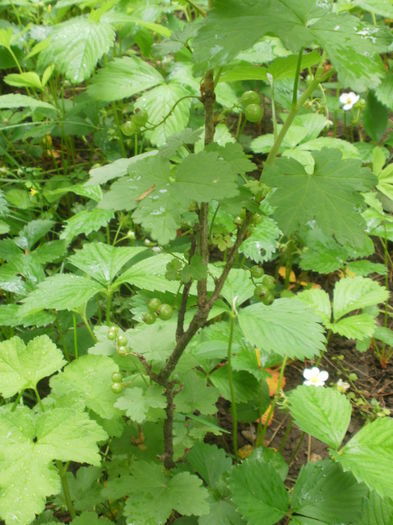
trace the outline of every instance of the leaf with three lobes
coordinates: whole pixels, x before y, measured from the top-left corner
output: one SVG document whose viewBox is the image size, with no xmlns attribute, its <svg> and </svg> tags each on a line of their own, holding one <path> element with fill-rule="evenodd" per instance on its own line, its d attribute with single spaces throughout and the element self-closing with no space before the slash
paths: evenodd
<svg viewBox="0 0 393 525">
<path fill-rule="evenodd" d="M 106 356 L 92 355 L 85 355 L 74 361 L 66 367 L 63 372 L 51 378 L 50 383 L 54 397 L 59 398 L 71 393 L 76 393 L 84 403 L 86 407 L 94 412 L 104 419 L 109 419 L 120 415 L 120 411 L 113 406 L 117 399 L 117 395 L 113 393 L 111 388 L 112 382 L 112 374 L 118 371 L 118 367 L 111 358 Z"/>
<path fill-rule="evenodd" d="M 206 380 L 194 371 L 190 371 L 183 376 L 184 386 L 183 390 L 176 396 L 176 411 L 183 413 L 193 413 L 198 410 L 201 414 L 208 415 L 215 414 L 217 410 L 215 404 L 218 400 L 219 394 L 218 390 L 215 388 L 206 384 Z"/>
<path fill-rule="evenodd" d="M 221 449 L 214 445 L 210 445 L 202 442 L 194 445 L 187 455 L 186 460 L 191 466 L 194 472 L 200 475 L 210 488 L 214 488 L 217 484 L 222 475 L 231 470 L 232 466 L 232 462 L 223 449 Z"/>
<path fill-rule="evenodd" d="M 101 467 L 90 466 L 86 467 L 80 467 L 75 474 L 67 471 L 67 482 L 69 487 L 71 498 L 74 504 L 74 508 L 79 511 L 88 510 L 103 502 L 103 498 L 101 495 L 101 491 L 102 487 L 99 480 L 102 475 L 102 471 Z"/>
<path fill-rule="evenodd" d="M 0 414 L 0 434 L 2 445 L 0 452 L 0 515 L 7 524 L 16 523 L 23 525 L 28 525 L 44 508 L 46 497 L 56 494 L 60 491 L 60 478 L 52 463 L 53 460 L 84 462 L 96 465 L 100 464 L 97 442 L 106 439 L 107 435 L 97 423 L 89 419 L 88 415 L 73 409 L 57 408 L 47 412 L 36 414 L 26 407 L 19 406 L 12 413 L 8 407 L 2 407 Z"/>
<path fill-rule="evenodd" d="M 56 346 L 45 334 L 34 338 L 26 346 L 23 340 L 16 336 L 0 343 L 0 392 L 5 397 L 10 397 L 23 390 L 28 389 L 35 389 L 38 382 L 43 378 L 49 376 L 62 368 L 65 363 L 62 352 Z"/>
<path fill-rule="evenodd" d="M 306 174 L 303 166 L 293 159 L 280 158 L 266 168 L 262 178 L 263 182 L 277 189 L 270 197 L 270 203 L 275 209 L 273 214 L 283 232 L 287 235 L 297 231 L 304 231 L 315 222 L 322 232 L 331 237 L 334 236 L 340 244 L 351 244 L 355 247 L 360 247 L 364 245 L 366 223 L 359 212 L 364 206 L 364 201 L 361 193 L 373 188 L 376 179 L 367 168 L 362 168 L 361 161 L 353 159 L 342 159 L 339 151 L 325 149 L 319 152 L 313 152 L 315 163 L 314 174 Z"/>
<path fill-rule="evenodd" d="M 193 42 L 194 54 L 194 61 L 204 70 L 218 66 L 225 66 L 243 50 L 248 49 L 267 33 L 279 37 L 287 48 L 296 53 L 300 48 L 311 47 L 315 42 L 326 50 L 329 58 L 336 69 L 342 84 L 362 92 L 369 87 L 376 87 L 384 73 L 384 68 L 377 54 L 387 49 L 391 41 L 391 36 L 385 29 L 371 26 L 348 14 L 337 14 L 332 12 L 331 3 L 317 3 L 313 0 L 300 0 L 295 3 L 285 0 L 258 0 L 251 3 L 246 0 L 216 0 L 214 8 L 209 14 Z"/>
<path fill-rule="evenodd" d="M 121 396 L 119 396 L 114 406 L 121 410 L 125 410 L 126 415 L 131 419 L 139 424 L 144 423 L 148 416 L 149 408 L 159 408 L 164 409 L 166 406 L 166 400 L 162 392 L 162 388 L 158 385 L 153 384 L 144 390 L 142 388 L 136 387 L 127 388 Z"/>
<path fill-rule="evenodd" d="M 103 285 L 107 285 L 111 283 L 126 263 L 146 248 L 142 247 L 114 247 L 114 246 L 97 242 L 97 243 L 84 244 L 82 249 L 77 251 L 67 259 L 76 267 L 81 270 L 89 276 Z"/>
<path fill-rule="evenodd" d="M 162 465 L 143 461 L 133 462 L 131 474 L 108 482 L 103 494 L 112 499 L 128 496 L 124 512 L 127 519 L 135 525 L 157 525 L 157 523 L 165 523 L 173 510 L 186 516 L 207 514 L 209 507 L 207 501 L 208 491 L 202 486 L 202 482 L 198 477 L 186 472 L 179 473 L 172 477 L 164 471 Z"/>
</svg>

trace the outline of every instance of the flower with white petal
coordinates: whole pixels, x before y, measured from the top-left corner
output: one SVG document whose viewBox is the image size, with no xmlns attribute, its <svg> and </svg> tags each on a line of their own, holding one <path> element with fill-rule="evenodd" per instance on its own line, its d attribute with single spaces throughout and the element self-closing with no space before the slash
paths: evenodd
<svg viewBox="0 0 393 525">
<path fill-rule="evenodd" d="M 327 371 L 320 370 L 317 366 L 312 368 L 306 368 L 303 372 L 303 376 L 305 379 L 303 384 L 307 386 L 312 386 L 323 387 L 329 376 Z"/>
<path fill-rule="evenodd" d="M 353 92 L 348 92 L 350 93 L 345 93 L 341 94 L 340 99 L 339 97 L 340 102 L 343 106 L 343 110 L 346 111 L 351 110 L 354 105 L 359 101 L 360 97 L 360 96 Z"/>
<path fill-rule="evenodd" d="M 342 393 L 344 393 L 350 388 L 350 384 L 349 383 L 344 381 L 341 379 L 339 379 L 336 384 L 337 390 Z"/>
</svg>

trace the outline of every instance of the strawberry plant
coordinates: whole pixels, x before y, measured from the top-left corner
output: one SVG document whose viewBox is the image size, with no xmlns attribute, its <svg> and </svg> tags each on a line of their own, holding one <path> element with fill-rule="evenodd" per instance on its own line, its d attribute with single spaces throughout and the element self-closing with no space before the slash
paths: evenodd
<svg viewBox="0 0 393 525">
<path fill-rule="evenodd" d="M 178 0 L 30 3 L 1 2 L 0 67 L 3 72 L 0 99 L 0 141 L 2 185 L 0 192 L 0 437 L 0 517 L 6 524 L 139 525 L 275 525 L 391 525 L 393 518 L 393 425 L 388 391 L 371 400 L 357 387 L 353 372 L 335 382 L 336 374 L 350 368 L 338 366 L 337 345 L 355 369 L 379 359 L 377 384 L 386 379 L 393 346 L 390 295 L 392 272 L 392 84 L 393 9 L 387 1 L 275 0 Z M 305 461 L 299 459 L 306 440 Z"/>
</svg>

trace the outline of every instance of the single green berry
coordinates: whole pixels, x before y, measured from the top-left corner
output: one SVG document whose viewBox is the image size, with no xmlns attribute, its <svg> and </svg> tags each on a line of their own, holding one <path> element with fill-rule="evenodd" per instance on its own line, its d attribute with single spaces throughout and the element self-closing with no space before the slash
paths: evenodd
<svg viewBox="0 0 393 525">
<path fill-rule="evenodd" d="M 242 217 L 240 216 L 236 216 L 234 219 L 234 223 L 237 225 L 241 225 L 243 221 Z"/>
<path fill-rule="evenodd" d="M 136 236 L 134 231 L 130 230 L 129 230 L 126 235 L 130 240 L 135 240 Z"/>
<path fill-rule="evenodd" d="M 244 92 L 241 97 L 241 102 L 243 107 L 246 107 L 251 104 L 255 104 L 259 105 L 260 103 L 260 97 L 258 93 L 254 91 L 250 90 L 245 92 Z"/>
<path fill-rule="evenodd" d="M 117 344 L 120 346 L 127 346 L 128 342 L 128 340 L 126 336 L 121 334 L 117 338 Z"/>
<path fill-rule="evenodd" d="M 264 275 L 264 271 L 263 268 L 257 265 L 255 265 L 250 269 L 251 275 L 254 279 L 258 279 L 262 277 Z"/>
<path fill-rule="evenodd" d="M 107 338 L 110 340 L 114 340 L 116 338 L 118 329 L 115 327 L 110 327 L 107 334 Z"/>
<path fill-rule="evenodd" d="M 262 283 L 266 288 L 271 290 L 271 289 L 275 287 L 275 280 L 273 276 L 265 274 L 263 277 L 262 282 Z"/>
<path fill-rule="evenodd" d="M 120 356 L 124 356 L 128 355 L 128 349 L 126 345 L 119 345 L 117 348 L 117 352 Z"/>
<path fill-rule="evenodd" d="M 263 114 L 262 110 L 260 105 L 256 104 L 249 104 L 249 105 L 245 107 L 244 113 L 247 120 L 252 123 L 257 123 L 261 121 Z"/>
<path fill-rule="evenodd" d="M 124 123 L 123 123 L 120 128 L 122 133 L 126 136 L 129 137 L 134 135 L 138 130 L 138 129 L 132 121 L 128 121 Z"/>
<path fill-rule="evenodd" d="M 159 309 L 161 305 L 161 300 L 155 297 L 148 302 L 148 308 L 150 311 L 151 312 L 155 313 Z"/>
<path fill-rule="evenodd" d="M 117 382 L 116 382 L 114 383 L 113 383 L 111 388 L 112 388 L 113 393 L 117 394 L 121 393 L 123 389 L 123 385 L 121 383 Z"/>
<path fill-rule="evenodd" d="M 164 320 L 168 320 L 172 317 L 173 313 L 173 311 L 172 307 L 168 304 L 162 304 L 159 309 L 158 312 L 160 319 Z"/>
<path fill-rule="evenodd" d="M 262 284 L 258 285 L 254 288 L 254 298 L 260 300 L 269 290 Z"/>
<path fill-rule="evenodd" d="M 112 382 L 115 383 L 121 383 L 122 381 L 122 374 L 119 372 L 114 372 L 112 375 Z"/>
<path fill-rule="evenodd" d="M 156 315 L 150 312 L 148 312 L 143 315 L 143 320 L 146 324 L 150 325 L 154 323 L 156 320 Z"/>
<path fill-rule="evenodd" d="M 275 298 L 274 294 L 270 291 L 268 291 L 261 297 L 261 301 L 266 305 L 270 305 L 273 302 Z"/>
<path fill-rule="evenodd" d="M 139 128 L 143 127 L 146 123 L 148 119 L 148 113 L 144 110 L 137 110 L 133 116 L 132 119 L 132 123 L 138 128 Z"/>
</svg>

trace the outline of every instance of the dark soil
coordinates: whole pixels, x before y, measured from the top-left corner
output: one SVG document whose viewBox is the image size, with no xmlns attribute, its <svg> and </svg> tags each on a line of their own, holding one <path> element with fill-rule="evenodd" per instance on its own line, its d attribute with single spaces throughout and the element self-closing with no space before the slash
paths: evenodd
<svg viewBox="0 0 393 525">
<path fill-rule="evenodd" d="M 382 369 L 378 361 L 371 350 L 364 353 L 357 351 L 353 342 L 333 337 L 329 343 L 328 351 L 322 360 L 320 368 L 329 372 L 328 384 L 335 384 L 339 378 L 348 382 L 348 374 L 355 373 L 358 377 L 346 394 L 354 394 L 352 417 L 350 425 L 344 442 L 348 441 L 365 423 L 367 418 L 373 418 L 377 417 L 372 404 L 373 399 L 379 403 L 380 407 L 388 409 L 393 415 L 393 363 L 389 363 L 386 369 Z M 328 447 L 316 439 L 305 436 L 296 427 L 292 426 L 281 451 L 289 466 L 287 485 L 292 487 L 302 466 L 309 460 L 314 461 L 328 457 Z M 289 418 L 288 413 L 276 408 L 273 420 L 265 436 L 265 445 L 275 449 L 279 449 L 288 426 Z M 313 365 L 311 363 L 295 361 L 288 365 L 285 372 L 286 382 L 285 391 L 289 391 L 303 382 L 302 374 L 305 367 Z M 239 425 L 238 442 L 238 449 L 249 446 L 250 452 L 255 444 L 255 439 L 257 432 L 257 423 Z M 232 428 L 232 422 L 229 403 L 221 399 L 218 415 L 221 426 L 231 432 Z M 225 434 L 217 438 L 213 439 L 217 444 L 232 453 L 231 434 Z M 363 399 L 363 405 L 358 406 L 359 401 Z M 343 355 L 343 360 L 337 357 Z"/>
</svg>

